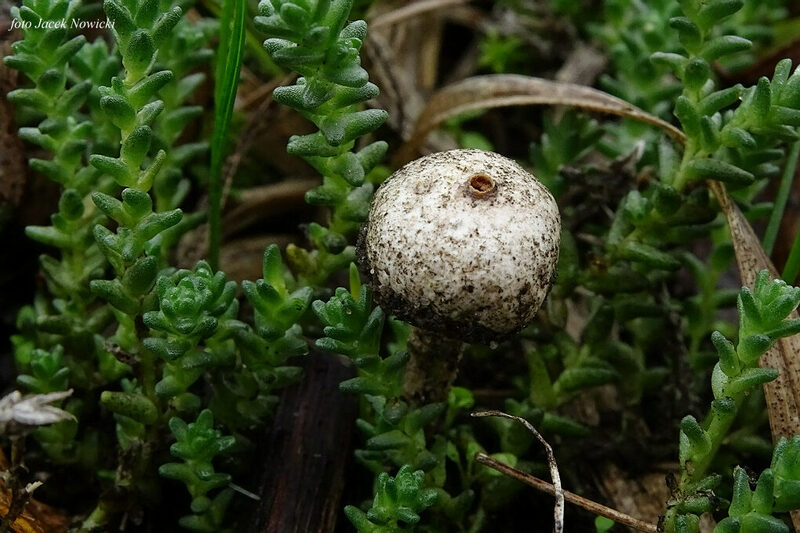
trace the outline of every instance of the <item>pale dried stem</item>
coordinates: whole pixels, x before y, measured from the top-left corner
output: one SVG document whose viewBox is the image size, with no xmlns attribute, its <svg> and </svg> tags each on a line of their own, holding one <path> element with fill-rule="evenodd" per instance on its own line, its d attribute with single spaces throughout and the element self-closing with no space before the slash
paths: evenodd
<svg viewBox="0 0 800 533">
<path fill-rule="evenodd" d="M 554 514 L 554 525 L 553 529 L 555 533 L 563 533 L 564 529 L 564 505 L 565 497 L 561 482 L 560 475 L 553 450 L 549 443 L 544 438 L 534 427 L 530 422 L 523 418 L 495 410 L 476 412 L 471 413 L 471 417 L 501 417 L 517 421 L 525 426 L 545 448 L 548 465 L 553 483 L 551 486 L 555 497 Z M 478 452 L 476 459 L 477 461 L 479 455 L 492 459 Z M 515 471 L 524 475 L 528 475 L 521 472 Z"/>
</svg>

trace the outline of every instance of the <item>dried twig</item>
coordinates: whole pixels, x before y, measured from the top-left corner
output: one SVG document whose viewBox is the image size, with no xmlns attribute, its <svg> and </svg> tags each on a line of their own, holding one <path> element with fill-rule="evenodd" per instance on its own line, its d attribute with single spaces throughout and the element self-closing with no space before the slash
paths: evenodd
<svg viewBox="0 0 800 533">
<path fill-rule="evenodd" d="M 637 519 L 619 511 L 608 507 L 568 491 L 562 490 L 564 500 L 579 506 L 591 512 L 605 517 L 619 523 L 646 533 L 657 533 L 658 529 L 656 525 Z M 518 470 L 492 458 L 478 451 L 475 456 L 476 461 L 522 482 L 536 489 L 549 494 L 556 494 L 556 489 L 554 485 L 524 472 Z"/>
<path fill-rule="evenodd" d="M 546 452 L 548 465 L 553 482 L 553 494 L 555 495 L 554 516 L 554 533 L 563 533 L 564 527 L 564 506 L 565 496 L 561 484 L 560 475 L 552 448 L 544 438 L 528 421 L 523 418 L 515 416 L 496 410 L 488 410 L 490 411 L 474 412 L 470 415 L 474 417 L 487 417 L 491 416 L 500 417 L 511 419 L 521 423 L 537 438 L 544 447 Z M 476 455 L 476 460 L 478 455 L 484 455 L 480 453 Z M 487 455 L 486 458 L 492 460 Z"/>
<path fill-rule="evenodd" d="M 35 482 L 29 483 L 24 487 L 19 487 L 18 490 L 12 490 L 12 494 L 7 512 L 0 518 L 0 533 L 5 533 L 11 529 L 14 531 L 19 531 L 15 528 L 15 524 L 22 515 L 26 507 L 32 498 L 33 492 L 43 484 L 40 480 Z"/>
<path fill-rule="evenodd" d="M 11 445 L 11 458 L 7 459 L 5 453 L 0 448 L 0 532 L 11 531 L 18 533 L 66 533 L 69 520 L 68 516 L 33 498 L 33 492 L 42 484 L 41 480 L 29 483 L 23 482 L 23 477 L 27 476 L 27 470 L 23 463 L 25 438 L 20 436 L 10 437 Z"/>
<path fill-rule="evenodd" d="M 234 150 L 226 160 L 224 169 L 224 185 L 221 202 L 221 207 L 223 211 L 230 192 L 233 179 L 238 169 L 244 154 L 258 137 L 258 133 L 269 126 L 261 119 L 266 115 L 269 108 L 274 103 L 272 93 L 276 87 L 286 85 L 292 82 L 297 77 L 292 74 L 274 82 L 263 85 L 262 90 L 256 91 L 257 99 L 263 99 L 240 136 Z M 248 106 L 253 102 L 249 96 L 244 97 L 243 107 Z"/>
<path fill-rule="evenodd" d="M 576 84 L 589 86 L 594 84 L 597 78 L 605 69 L 608 63 L 608 57 L 603 53 L 597 49 L 587 44 L 579 44 L 569 55 L 564 64 L 560 67 L 555 76 L 555 80 L 559 82 Z"/>
</svg>

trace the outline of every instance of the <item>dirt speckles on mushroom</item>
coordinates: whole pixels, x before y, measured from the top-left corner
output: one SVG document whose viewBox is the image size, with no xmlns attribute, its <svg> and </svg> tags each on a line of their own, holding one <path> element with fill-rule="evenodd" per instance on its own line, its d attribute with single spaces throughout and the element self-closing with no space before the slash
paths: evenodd
<svg viewBox="0 0 800 533">
<path fill-rule="evenodd" d="M 377 191 L 359 243 L 359 264 L 371 280 L 377 301 L 388 310 L 417 326 L 466 340 L 487 342 L 516 332 L 532 319 L 547 294 L 557 263 L 560 232 L 560 218 L 556 203 L 545 187 L 516 163 L 498 154 L 477 150 L 453 150 L 430 155 L 409 163 L 390 177 Z"/>
</svg>

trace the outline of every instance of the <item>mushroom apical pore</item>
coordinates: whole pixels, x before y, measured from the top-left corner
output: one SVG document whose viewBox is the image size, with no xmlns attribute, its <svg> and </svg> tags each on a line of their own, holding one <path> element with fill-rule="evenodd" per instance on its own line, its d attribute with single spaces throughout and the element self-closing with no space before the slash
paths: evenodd
<svg viewBox="0 0 800 533">
<path fill-rule="evenodd" d="M 560 218 L 557 204 L 547 189 L 533 176 L 512 160 L 491 152 L 471 149 L 462 149 L 437 153 L 412 161 L 393 174 L 377 191 L 359 241 L 359 265 L 370 280 L 378 303 L 397 316 L 419 327 L 453 338 L 474 342 L 491 342 L 513 334 L 529 323 L 539 309 L 550 287 L 557 263 L 560 237 Z"/>
</svg>

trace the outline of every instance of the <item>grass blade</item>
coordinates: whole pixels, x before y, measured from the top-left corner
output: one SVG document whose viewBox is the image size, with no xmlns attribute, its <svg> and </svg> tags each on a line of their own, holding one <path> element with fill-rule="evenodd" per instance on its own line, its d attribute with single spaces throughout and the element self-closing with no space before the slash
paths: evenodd
<svg viewBox="0 0 800 533">
<path fill-rule="evenodd" d="M 796 281 L 800 272 L 800 230 L 795 237 L 792 248 L 783 270 L 782 275 L 783 280 L 791 284 L 795 284 Z"/>
<path fill-rule="evenodd" d="M 775 199 L 774 205 L 766 231 L 763 238 L 763 247 L 767 255 L 771 255 L 788 199 L 792 183 L 796 174 L 796 170 L 798 159 L 800 155 L 800 141 L 793 144 L 790 150 L 778 192 Z"/>
<path fill-rule="evenodd" d="M 269 77 L 272 77 L 286 74 L 283 69 L 277 65 L 263 47 L 263 40 L 257 30 L 255 30 L 252 17 L 245 17 L 245 45 L 248 55 L 257 62 L 261 72 Z M 222 19 L 222 10 L 217 0 L 203 0 L 199 3 L 211 14 L 218 19 Z"/>
<path fill-rule="evenodd" d="M 215 107 L 214 128 L 211 147 L 211 164 L 209 186 L 209 261 L 213 269 L 218 269 L 221 240 L 221 207 L 222 185 L 221 174 L 227 142 L 228 132 L 232 116 L 242 62 L 245 38 L 246 0 L 224 0 L 220 20 L 220 42 L 215 71 L 215 80 L 214 101 Z"/>
</svg>

